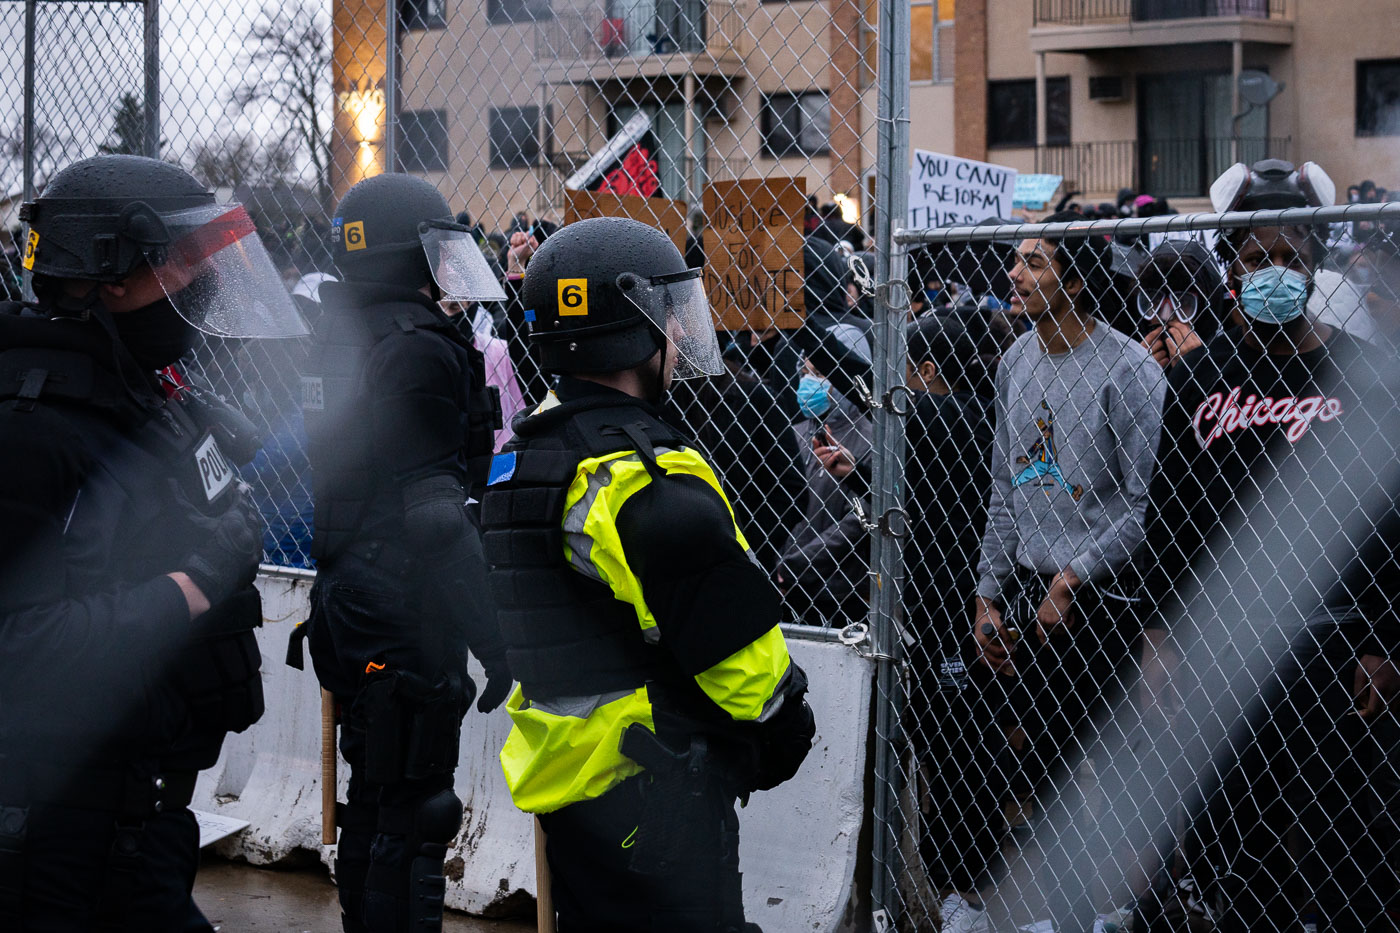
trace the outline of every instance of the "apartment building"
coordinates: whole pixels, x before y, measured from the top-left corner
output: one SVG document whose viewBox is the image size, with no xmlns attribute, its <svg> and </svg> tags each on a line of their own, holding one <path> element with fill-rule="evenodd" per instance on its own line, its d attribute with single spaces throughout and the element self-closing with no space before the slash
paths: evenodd
<svg viewBox="0 0 1400 933">
<path fill-rule="evenodd" d="M 1400 7 L 1392 0 L 959 0 L 960 23 L 987 36 L 980 61 L 960 60 L 970 79 L 958 86 L 956 132 L 958 153 L 1033 171 L 1060 174 L 1089 197 L 1108 200 L 1122 186 L 1169 197 L 1188 207 L 1199 207 L 1211 181 L 1231 163 L 1272 156 L 1320 162 L 1341 186 L 1369 177 L 1400 180 L 1400 36 L 1391 28 Z M 1251 107 L 1238 92 L 1240 75 L 1264 73 L 1282 89 L 1268 106 Z"/>
<path fill-rule="evenodd" d="M 868 201 L 875 148 L 874 1 L 862 0 L 401 0 L 397 70 L 398 165 L 435 181 L 452 202 L 495 227 L 515 213 L 558 214 L 563 181 L 639 109 L 653 118 L 647 141 L 662 194 L 696 204 L 706 180 L 773 175 L 800 175 L 819 201 L 841 194 Z M 911 0 L 911 142 L 915 146 L 1063 176 L 1088 199 L 1109 200 L 1123 186 L 1169 197 L 1185 208 L 1199 207 L 1210 181 L 1230 163 L 1272 156 L 1320 161 L 1341 185 L 1368 177 L 1400 187 L 1400 35 L 1388 28 L 1400 7 L 1394 0 Z M 335 161 L 344 184 L 384 163 L 376 148 L 373 95 L 385 84 L 361 46 L 383 45 L 384 0 L 336 0 L 338 125 L 348 133 Z M 1282 89 L 1267 106 L 1250 107 L 1239 91 L 1241 77 L 1263 73 Z"/>
</svg>

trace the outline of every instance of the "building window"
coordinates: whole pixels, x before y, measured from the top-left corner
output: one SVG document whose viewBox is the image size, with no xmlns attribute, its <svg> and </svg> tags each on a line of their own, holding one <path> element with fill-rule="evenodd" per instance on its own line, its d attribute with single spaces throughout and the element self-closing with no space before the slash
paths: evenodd
<svg viewBox="0 0 1400 933">
<path fill-rule="evenodd" d="M 402 112 L 399 117 L 400 134 L 396 151 L 401 172 L 446 172 L 448 165 L 448 141 L 445 110 L 417 110 Z"/>
<path fill-rule="evenodd" d="M 1356 75 L 1356 100 L 1355 135 L 1360 136 L 1400 136 L 1400 59 L 1358 61 Z"/>
<path fill-rule="evenodd" d="M 553 15 L 550 0 L 486 0 L 487 19 L 490 24 L 525 23 L 551 19 Z"/>
<path fill-rule="evenodd" d="M 988 81 L 987 143 L 989 148 L 1029 148 L 1037 145 L 1036 106 L 1036 83 L 1034 79 Z M 1046 78 L 1047 146 L 1064 146 L 1070 143 L 1070 92 L 1069 77 Z"/>
<path fill-rule="evenodd" d="M 400 16 L 403 27 L 410 30 L 442 29 L 446 27 L 447 13 L 447 0 L 400 0 Z"/>
<path fill-rule="evenodd" d="M 944 83 L 953 81 L 954 72 L 954 22 L 955 0 L 911 0 L 911 82 L 925 82 Z M 861 27 L 864 58 L 863 86 L 871 86 L 876 78 L 878 49 L 877 37 L 878 19 L 878 8 L 874 0 L 866 0 L 864 20 Z"/>
<path fill-rule="evenodd" d="M 494 169 L 531 168 L 538 163 L 540 151 L 538 132 L 539 110 L 537 106 L 491 108 L 489 118 L 490 150 L 490 167 Z"/>
<path fill-rule="evenodd" d="M 809 156 L 826 154 L 829 150 L 830 113 L 827 92 L 809 92 L 805 93 L 775 93 L 763 97 L 761 122 L 764 155 L 775 158 L 803 155 Z"/>
</svg>

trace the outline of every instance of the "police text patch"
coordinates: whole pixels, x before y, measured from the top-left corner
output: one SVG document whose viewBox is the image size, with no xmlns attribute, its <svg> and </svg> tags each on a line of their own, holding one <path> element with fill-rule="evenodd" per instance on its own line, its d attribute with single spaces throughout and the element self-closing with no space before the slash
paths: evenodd
<svg viewBox="0 0 1400 933">
<path fill-rule="evenodd" d="M 324 385 L 322 377 L 312 377 L 302 376 L 300 380 L 303 411 L 325 411 Z"/>
<path fill-rule="evenodd" d="M 199 475 L 207 500 L 211 502 L 229 486 L 235 477 L 233 470 L 220 450 L 213 435 L 208 435 L 196 450 L 196 458 Z"/>
</svg>

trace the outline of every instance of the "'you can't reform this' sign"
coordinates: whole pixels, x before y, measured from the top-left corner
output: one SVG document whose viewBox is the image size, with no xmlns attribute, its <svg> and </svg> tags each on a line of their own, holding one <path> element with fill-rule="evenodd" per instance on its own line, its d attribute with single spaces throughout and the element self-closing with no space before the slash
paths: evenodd
<svg viewBox="0 0 1400 933">
<path fill-rule="evenodd" d="M 907 223 L 910 229 L 925 229 L 957 224 L 975 224 L 991 217 L 1010 217 L 1017 171 L 1008 167 L 916 149 L 911 172 Z"/>
</svg>

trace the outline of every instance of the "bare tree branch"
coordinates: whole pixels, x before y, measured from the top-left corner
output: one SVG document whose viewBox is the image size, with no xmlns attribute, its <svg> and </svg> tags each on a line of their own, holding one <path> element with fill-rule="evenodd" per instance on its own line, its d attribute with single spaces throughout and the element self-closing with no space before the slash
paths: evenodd
<svg viewBox="0 0 1400 933">
<path fill-rule="evenodd" d="M 247 36 L 251 50 L 246 57 L 247 70 L 254 75 L 234 89 L 231 100 L 242 109 L 270 104 L 278 111 L 288 130 L 268 151 L 282 154 L 289 142 L 296 147 L 292 157 L 305 152 L 315 173 L 317 194 L 321 204 L 329 206 L 332 195 L 330 180 L 331 157 L 329 128 L 325 120 L 332 102 L 331 62 L 332 52 L 328 22 L 308 0 L 290 0 L 286 2 L 265 2 Z"/>
</svg>

